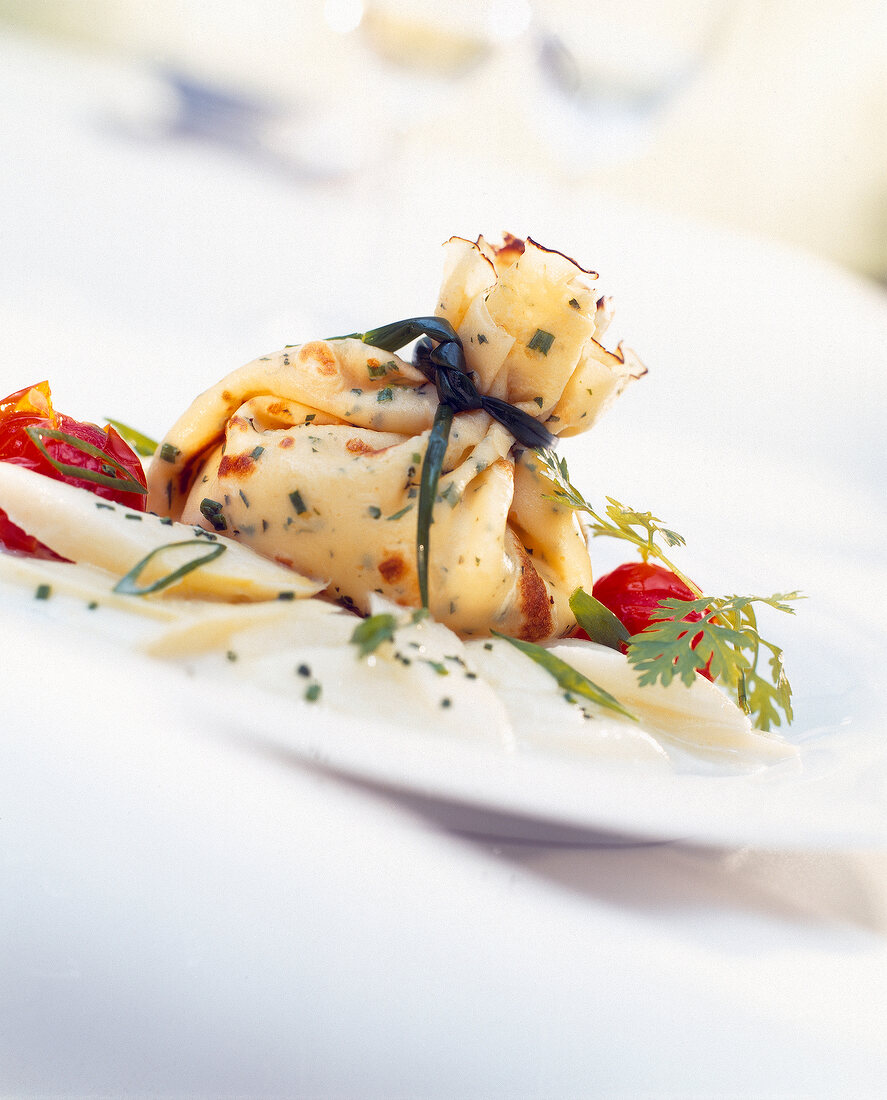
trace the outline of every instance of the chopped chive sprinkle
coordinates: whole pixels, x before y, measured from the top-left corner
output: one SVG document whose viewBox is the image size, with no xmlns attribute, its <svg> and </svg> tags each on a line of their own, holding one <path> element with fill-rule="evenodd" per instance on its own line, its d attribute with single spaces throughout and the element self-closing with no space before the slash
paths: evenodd
<svg viewBox="0 0 887 1100">
<path fill-rule="evenodd" d="M 287 601 L 291 601 L 295 599 L 295 592 L 291 591 L 282 591 L 278 593 L 277 598 L 278 600 Z"/>
<path fill-rule="evenodd" d="M 309 665 L 303 663 L 298 666 L 297 671 L 298 675 L 306 678 L 311 676 L 311 670 Z"/>
<path fill-rule="evenodd" d="M 251 453 L 250 457 L 254 460 L 258 459 L 263 452 L 264 452 L 265 448 L 261 446 L 256 446 Z"/>
<path fill-rule="evenodd" d="M 386 613 L 378 613 L 363 620 L 355 627 L 350 639 L 351 643 L 358 647 L 358 656 L 363 657 L 372 654 L 383 642 L 392 640 L 398 623 L 392 614 Z"/>
<path fill-rule="evenodd" d="M 482 333 L 478 333 L 477 339 L 479 344 L 484 344 L 488 342 L 487 336 Z"/>
<path fill-rule="evenodd" d="M 237 660 L 238 656 L 236 652 L 232 650 L 228 650 L 226 653 L 226 658 L 229 662 L 233 662 Z"/>
<path fill-rule="evenodd" d="M 532 400 L 542 409 L 543 403 L 543 396 L 537 396 Z"/>
<path fill-rule="evenodd" d="M 547 355 L 555 339 L 554 335 L 542 329 L 537 329 L 527 346 L 531 350 L 539 350 L 543 355 Z"/>
<path fill-rule="evenodd" d="M 571 298 L 568 303 L 569 306 L 576 310 L 580 309 L 580 304 L 576 298 Z"/>
<path fill-rule="evenodd" d="M 389 402 L 393 400 L 393 387 L 388 386 L 378 392 L 376 400 L 380 403 L 385 402 Z"/>
<path fill-rule="evenodd" d="M 96 502 L 96 508 L 102 510 L 115 510 L 114 505 L 106 503 L 100 502 Z"/>
<path fill-rule="evenodd" d="M 410 511 L 412 510 L 414 504 L 410 503 L 395 513 L 386 517 L 386 521 L 393 521 L 401 518 Z"/>
<path fill-rule="evenodd" d="M 445 500 L 451 507 L 455 507 L 460 499 L 460 494 L 454 482 L 450 482 L 444 490 L 440 494 L 440 499 Z"/>
<path fill-rule="evenodd" d="M 289 498 L 295 510 L 298 515 L 304 514 L 308 509 L 304 502 L 299 490 L 294 490 L 289 494 Z"/>
<path fill-rule="evenodd" d="M 173 522 L 171 517 L 160 517 L 159 522 L 163 525 L 171 526 Z"/>
<path fill-rule="evenodd" d="M 249 500 L 241 488 L 239 491 L 239 495 L 243 502 L 245 507 L 248 508 L 250 507 Z"/>
<path fill-rule="evenodd" d="M 381 514 L 381 510 L 378 506 L 372 505 L 367 508 L 368 513 L 372 518 L 376 519 L 380 518 Z"/>
<path fill-rule="evenodd" d="M 48 584 L 40 584 L 35 593 L 35 598 L 39 600 L 47 600 L 51 594 L 51 586 Z"/>
<path fill-rule="evenodd" d="M 216 531 L 227 530 L 227 522 L 225 518 L 222 514 L 222 503 L 208 498 L 203 498 L 199 506 L 200 512 L 210 523 Z"/>
<path fill-rule="evenodd" d="M 160 448 L 159 455 L 160 460 L 171 464 L 176 462 L 181 453 L 180 449 L 169 443 L 163 443 Z"/>
<path fill-rule="evenodd" d="M 307 702 L 315 702 L 321 697 L 321 684 L 316 681 L 308 685 L 304 694 L 304 697 Z"/>
</svg>

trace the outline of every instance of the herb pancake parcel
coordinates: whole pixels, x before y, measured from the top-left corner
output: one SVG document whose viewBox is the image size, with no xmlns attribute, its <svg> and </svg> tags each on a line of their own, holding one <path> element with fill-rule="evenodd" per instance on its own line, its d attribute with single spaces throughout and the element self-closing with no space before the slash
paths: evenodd
<svg viewBox="0 0 887 1100">
<path fill-rule="evenodd" d="M 355 337 L 313 341 L 264 356 L 233 372 L 197 398 L 166 435 L 149 474 L 149 509 L 235 538 L 265 555 L 325 584 L 327 595 L 366 614 L 373 592 L 407 606 L 421 605 L 416 553 L 420 475 L 440 396 L 422 367 Z M 428 579 L 429 607 L 434 617 L 462 635 L 484 635 L 494 630 L 534 642 L 567 634 L 576 624 L 567 600 L 578 585 L 591 591 L 591 567 L 584 533 L 572 508 L 553 499 L 554 483 L 533 450 L 520 446 L 507 428 L 481 408 L 455 413 L 447 442 L 429 532 Z M 466 367 L 478 392 L 527 413 L 558 437 L 585 431 L 642 367 L 627 351 L 607 351 L 600 342 L 610 316 L 609 303 L 593 288 L 596 277 L 560 253 L 509 237 L 501 248 L 453 237 L 446 245 L 445 273 L 436 311 L 461 338 Z"/>
</svg>

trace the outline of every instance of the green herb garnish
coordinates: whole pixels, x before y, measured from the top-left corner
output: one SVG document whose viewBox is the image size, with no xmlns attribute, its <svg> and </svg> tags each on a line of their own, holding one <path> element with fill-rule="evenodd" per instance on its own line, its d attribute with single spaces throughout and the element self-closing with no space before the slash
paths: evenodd
<svg viewBox="0 0 887 1100">
<path fill-rule="evenodd" d="M 580 587 L 575 590 L 570 597 L 569 604 L 579 626 L 589 637 L 591 641 L 607 646 L 612 649 L 620 651 L 623 644 L 628 642 L 630 636 L 628 631 L 620 620 L 603 604 Z"/>
<path fill-rule="evenodd" d="M 553 334 L 541 329 L 537 329 L 527 345 L 528 350 L 538 350 L 546 357 L 555 340 L 555 338 Z"/>
<path fill-rule="evenodd" d="M 387 613 L 380 613 L 369 617 L 361 621 L 355 628 L 349 640 L 358 647 L 358 656 L 362 657 L 372 654 L 383 642 L 392 640 L 398 625 L 394 615 Z"/>
<path fill-rule="evenodd" d="M 147 489 L 134 479 L 120 462 L 97 447 L 66 432 L 37 425 L 27 425 L 25 430 L 38 450 L 56 470 L 66 476 L 90 482 L 121 491 L 147 495 Z M 101 472 L 60 461 L 51 455 L 44 443 L 46 439 L 54 440 L 67 443 L 84 455 L 100 459 L 102 464 Z"/>
<path fill-rule="evenodd" d="M 162 461 L 173 464 L 177 461 L 181 453 L 180 449 L 169 443 L 164 443 L 160 448 L 159 456 Z"/>
<path fill-rule="evenodd" d="M 538 448 L 537 455 L 558 483 L 550 499 L 588 514 L 593 521 L 589 528 L 592 534 L 625 540 L 638 549 L 644 562 L 653 557 L 674 574 L 696 595 L 692 600 L 663 599 L 645 631 L 629 639 L 627 656 L 640 673 L 639 682 L 643 686 L 661 680 L 665 685 L 677 676 L 686 684 L 692 683 L 698 669 L 703 669 L 712 661 L 710 673 L 735 694 L 738 704 L 764 732 L 782 723 L 781 710 L 787 723 L 792 720 L 791 689 L 783 667 L 782 650 L 759 635 L 753 604 L 764 604 L 782 612 L 795 613 L 788 603 L 805 597 L 796 592 L 765 597 L 745 596 L 709 597 L 670 560 L 657 538 L 670 547 L 685 545 L 685 540 L 651 513 L 635 511 L 608 497 L 604 516 L 594 509 L 571 482 L 566 462 L 552 452 Z M 770 681 L 758 666 L 762 650 L 769 651 Z M 686 621 L 689 615 L 700 615 L 699 621 Z"/>
<path fill-rule="evenodd" d="M 559 687 L 572 696 L 579 696 L 589 700 L 600 706 L 614 711 L 634 721 L 638 721 L 637 717 L 623 707 L 616 698 L 547 649 L 537 644 L 514 638 L 492 630 L 495 636 L 507 641 L 533 660 L 553 676 Z"/>
<path fill-rule="evenodd" d="M 139 431 L 119 421 L 110 418 L 106 418 L 107 423 L 114 427 L 120 435 L 140 456 L 149 457 L 154 455 L 158 446 L 157 442 Z"/>
<path fill-rule="evenodd" d="M 222 512 L 222 503 L 208 498 L 203 498 L 200 503 L 199 508 L 200 512 L 210 523 L 216 531 L 222 531 L 227 529 L 227 522 Z"/>
<path fill-rule="evenodd" d="M 735 691 L 740 707 L 765 731 L 782 724 L 782 711 L 788 724 L 792 720 L 791 687 L 785 674 L 781 649 L 763 638 L 758 631 L 753 604 L 762 604 L 788 614 L 795 614 L 789 603 L 803 598 L 797 591 L 768 597 L 743 596 L 705 597 L 693 600 L 665 599 L 653 613 L 653 622 L 641 633 L 631 637 L 627 657 L 640 674 L 639 684 L 643 686 L 661 681 L 666 686 L 677 676 L 687 685 L 693 684 L 698 669 L 705 669 L 710 660 L 710 674 Z M 758 669 L 759 660 L 766 649 L 770 680 Z"/>
<path fill-rule="evenodd" d="M 295 490 L 289 493 L 289 498 L 293 507 L 298 515 L 304 514 L 308 509 L 304 502 L 299 490 Z"/>
<path fill-rule="evenodd" d="M 386 517 L 386 521 L 395 521 L 401 518 L 410 511 L 412 510 L 414 504 L 410 503 L 398 511 Z"/>
<path fill-rule="evenodd" d="M 670 547 L 685 545 L 685 539 L 678 533 L 662 525 L 662 521 L 648 512 L 639 512 L 626 506 L 609 496 L 604 517 L 589 503 L 571 481 L 566 460 L 552 451 L 539 448 L 535 452 L 555 480 L 555 491 L 546 498 L 588 514 L 593 521 L 588 527 L 594 537 L 606 536 L 625 540 L 639 550 L 644 561 L 651 557 L 660 561 L 701 598 L 703 592 L 667 557 L 665 552 L 655 540 L 658 536 Z"/>
<path fill-rule="evenodd" d="M 120 594 L 141 596 L 164 589 L 175 583 L 190 572 L 220 556 L 227 549 L 224 544 L 218 543 L 207 550 L 204 544 L 195 540 L 187 540 L 166 544 L 154 549 L 143 558 L 114 586 L 113 591 Z M 150 561 L 158 555 L 181 547 L 198 547 L 200 554 L 148 585 L 140 587 L 137 583 L 139 577 Z"/>
</svg>

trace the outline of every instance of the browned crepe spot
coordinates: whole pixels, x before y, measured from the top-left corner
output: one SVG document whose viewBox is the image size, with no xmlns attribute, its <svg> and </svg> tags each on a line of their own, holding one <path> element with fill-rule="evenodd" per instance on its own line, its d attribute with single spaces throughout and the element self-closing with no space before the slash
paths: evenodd
<svg viewBox="0 0 887 1100">
<path fill-rule="evenodd" d="M 249 453 L 232 456 L 226 455 L 222 457 L 218 470 L 218 477 L 230 477 L 236 479 L 245 478 L 254 472 L 255 460 Z"/>
<path fill-rule="evenodd" d="M 394 584 L 403 579 L 407 572 L 408 568 L 407 564 L 401 555 L 395 552 L 381 562 L 378 567 L 379 571 L 387 583 Z"/>
<path fill-rule="evenodd" d="M 367 455 L 365 454 L 375 453 L 374 449 L 365 441 L 357 437 L 353 437 L 346 442 L 345 447 L 351 454 Z"/>
<path fill-rule="evenodd" d="M 299 352 L 299 361 L 305 363 L 312 359 L 318 373 L 329 376 L 337 373 L 338 369 L 337 360 L 326 343 L 315 341 L 303 345 Z"/>
<path fill-rule="evenodd" d="M 519 603 L 524 620 L 521 636 L 526 641 L 540 641 L 550 637 L 553 631 L 553 620 L 551 610 L 551 601 L 547 587 L 537 571 L 530 557 L 522 546 L 518 543 L 516 547 L 520 562 L 520 571 L 518 583 Z"/>
</svg>

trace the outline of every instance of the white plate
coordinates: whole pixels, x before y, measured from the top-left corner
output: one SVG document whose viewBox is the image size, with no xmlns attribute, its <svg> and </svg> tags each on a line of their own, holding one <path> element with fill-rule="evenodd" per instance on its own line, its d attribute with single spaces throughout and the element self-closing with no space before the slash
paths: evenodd
<svg viewBox="0 0 887 1100">
<path fill-rule="evenodd" d="M 283 769 L 306 763 L 368 783 L 449 828 L 500 838 L 552 843 L 617 843 L 682 839 L 700 844 L 794 848 L 853 847 L 886 841 L 887 784 L 884 700 L 879 690 L 879 653 L 884 631 L 866 594 L 877 593 L 878 577 L 862 555 L 816 557 L 802 552 L 811 536 L 804 532 L 800 548 L 782 545 L 777 535 L 758 533 L 744 552 L 766 556 L 772 581 L 792 580 L 810 594 L 794 619 L 773 614 L 767 626 L 784 641 L 795 686 L 797 719 L 787 735 L 802 747 L 803 768 L 791 762 L 747 775 L 660 774 L 636 765 L 599 762 L 558 750 L 509 752 L 479 736 L 453 740 L 415 724 L 405 700 L 403 724 L 394 727 L 372 719 L 350 720 L 329 710 L 229 684 L 190 678 L 183 670 L 113 649 L 104 637 L 75 637 L 46 618 L 48 605 L 36 601 L 28 618 L 5 617 L 5 677 L 18 684 L 45 682 L 45 668 L 53 668 L 52 690 L 79 719 L 73 735 L 90 739 L 90 727 L 120 725 L 123 740 L 132 699 L 163 699 L 162 724 L 185 735 L 199 726 L 208 753 L 247 752 L 275 756 Z M 798 503 L 799 520 L 817 521 L 815 503 L 826 504 L 833 522 L 849 522 L 849 510 L 838 486 L 817 481 L 812 487 L 782 471 L 779 490 Z M 7 729 L 26 742 L 34 719 L 33 698 L 27 691 L 9 700 Z M 710 509 L 705 533 L 717 546 L 724 521 Z M 113 670 L 113 680 L 96 693 L 96 668 Z M 248 814 L 250 799 L 262 800 L 261 789 L 246 789 L 243 810 Z M 574 462 L 578 483 L 588 485 L 591 472 Z M 735 536 L 728 557 L 735 558 L 742 548 Z"/>
<path fill-rule="evenodd" d="M 164 721 L 174 727 L 197 714 L 263 753 L 273 750 L 380 786 L 452 828 L 504 837 L 543 841 L 691 840 L 695 843 L 795 848 L 878 844 L 887 840 L 887 717 L 880 679 L 885 636 L 879 555 L 885 540 L 878 479 L 870 458 L 878 430 L 872 410 L 885 396 L 878 356 L 887 343 L 887 309 L 879 297 L 829 273 L 827 300 L 841 296 L 852 346 L 837 365 L 838 342 L 826 342 L 816 324 L 817 304 L 798 282 L 748 330 L 745 318 L 725 309 L 721 291 L 706 301 L 703 282 L 693 289 L 703 298 L 691 316 L 653 304 L 632 319 L 639 344 L 654 348 L 651 373 L 589 438 L 561 444 L 577 483 L 591 496 L 609 493 L 636 507 L 651 508 L 689 538 L 682 560 L 708 591 L 805 591 L 796 618 L 770 615 L 765 630 L 784 643 L 798 714 L 788 736 L 803 747 L 804 770 L 782 765 L 752 776 L 654 775 L 630 766 L 602 765 L 557 754 L 507 755 L 470 738 L 451 744 L 412 726 L 407 707 L 401 728 L 345 720 L 315 707 L 309 713 L 279 699 L 208 686 L 133 656 L 114 654 L 115 689 L 123 699 L 158 693 L 164 698 Z M 94 669 L 103 647 L 99 640 L 48 638 L 35 617 L 34 623 L 6 623 L 5 678 L 32 683 L 48 665 L 59 670 L 52 686 L 85 715 L 94 704 Z M 30 718 L 28 696 L 14 697 L 8 703 L 6 728 L 25 738 Z M 598 543 L 592 549 L 607 566 L 621 557 L 620 547 Z M 734 299 L 748 294 L 734 268 Z"/>
<path fill-rule="evenodd" d="M 884 649 L 883 548 L 887 543 L 881 482 L 887 306 L 883 292 L 796 253 L 585 199 L 588 215 L 576 223 L 574 194 L 550 188 L 541 201 L 438 186 L 437 203 L 424 203 L 406 259 L 390 241 L 390 221 L 364 219 L 360 203 L 341 206 L 342 237 L 329 245 L 303 237 L 305 219 L 288 219 L 278 183 L 237 177 L 212 181 L 226 216 L 225 265 L 188 231 L 192 204 L 171 206 L 193 248 L 175 281 L 149 202 L 140 211 L 140 266 L 128 264 L 129 208 L 92 217 L 104 234 L 82 284 L 102 291 L 76 298 L 76 278 L 19 287 L 22 299 L 0 302 L 3 352 L 0 379 L 9 391 L 50 371 L 62 407 L 79 417 L 113 415 L 156 434 L 175 418 L 194 393 L 261 349 L 421 310 L 437 277 L 437 243 L 448 234 L 509 225 L 595 265 L 618 307 L 616 326 L 651 368 L 589 436 L 562 444 L 576 482 L 595 500 L 608 494 L 663 517 L 688 540 L 681 562 L 708 591 L 805 591 L 796 619 L 772 615 L 766 631 L 784 644 L 798 714 L 789 736 L 805 747 L 806 771 L 778 768 L 754 777 L 654 776 L 546 756 L 505 758 L 480 745 L 439 743 L 415 729 L 349 724 L 313 711 L 311 722 L 292 722 L 290 703 L 230 698 L 224 728 L 264 749 L 267 744 L 422 801 L 423 808 L 456 826 L 536 839 L 607 836 L 792 847 L 882 843 L 887 835 L 887 708 L 880 685 Z M 115 676 L 134 685 L 163 684 L 164 722 L 187 724 L 202 707 L 219 712 L 217 695 L 162 668 L 115 656 Z M 93 707 L 94 664 L 86 638 L 61 649 L 52 691 L 67 690 L 70 706 Z M 4 677 L 31 678 L 46 667 L 45 637 L 25 626 L 4 663 Z M 267 270 L 257 271 L 255 228 L 248 212 L 269 203 L 277 213 L 269 230 L 279 246 Z M 322 279 L 294 283 L 290 258 L 302 249 L 344 282 L 334 297 Z M 27 700 L 12 694 L 5 725 L 23 738 L 34 719 Z M 236 338 L 215 334 L 218 301 L 241 302 Z M 108 145 L 104 167 L 111 182 L 138 178 L 120 149 Z M 143 166 L 186 194 L 174 161 L 155 162 L 146 155 Z M 151 328 L 135 306 L 163 284 L 165 313 L 150 310 Z M 360 225 L 362 275 L 339 253 Z M 302 325 L 274 323 L 296 286 Z M 599 571 L 622 556 L 602 540 L 593 547 Z M 123 299 L 136 304 L 126 318 L 116 314 Z M 260 330 L 267 347 L 243 336 Z M 36 247 L 22 230 L 19 249 Z"/>
</svg>

